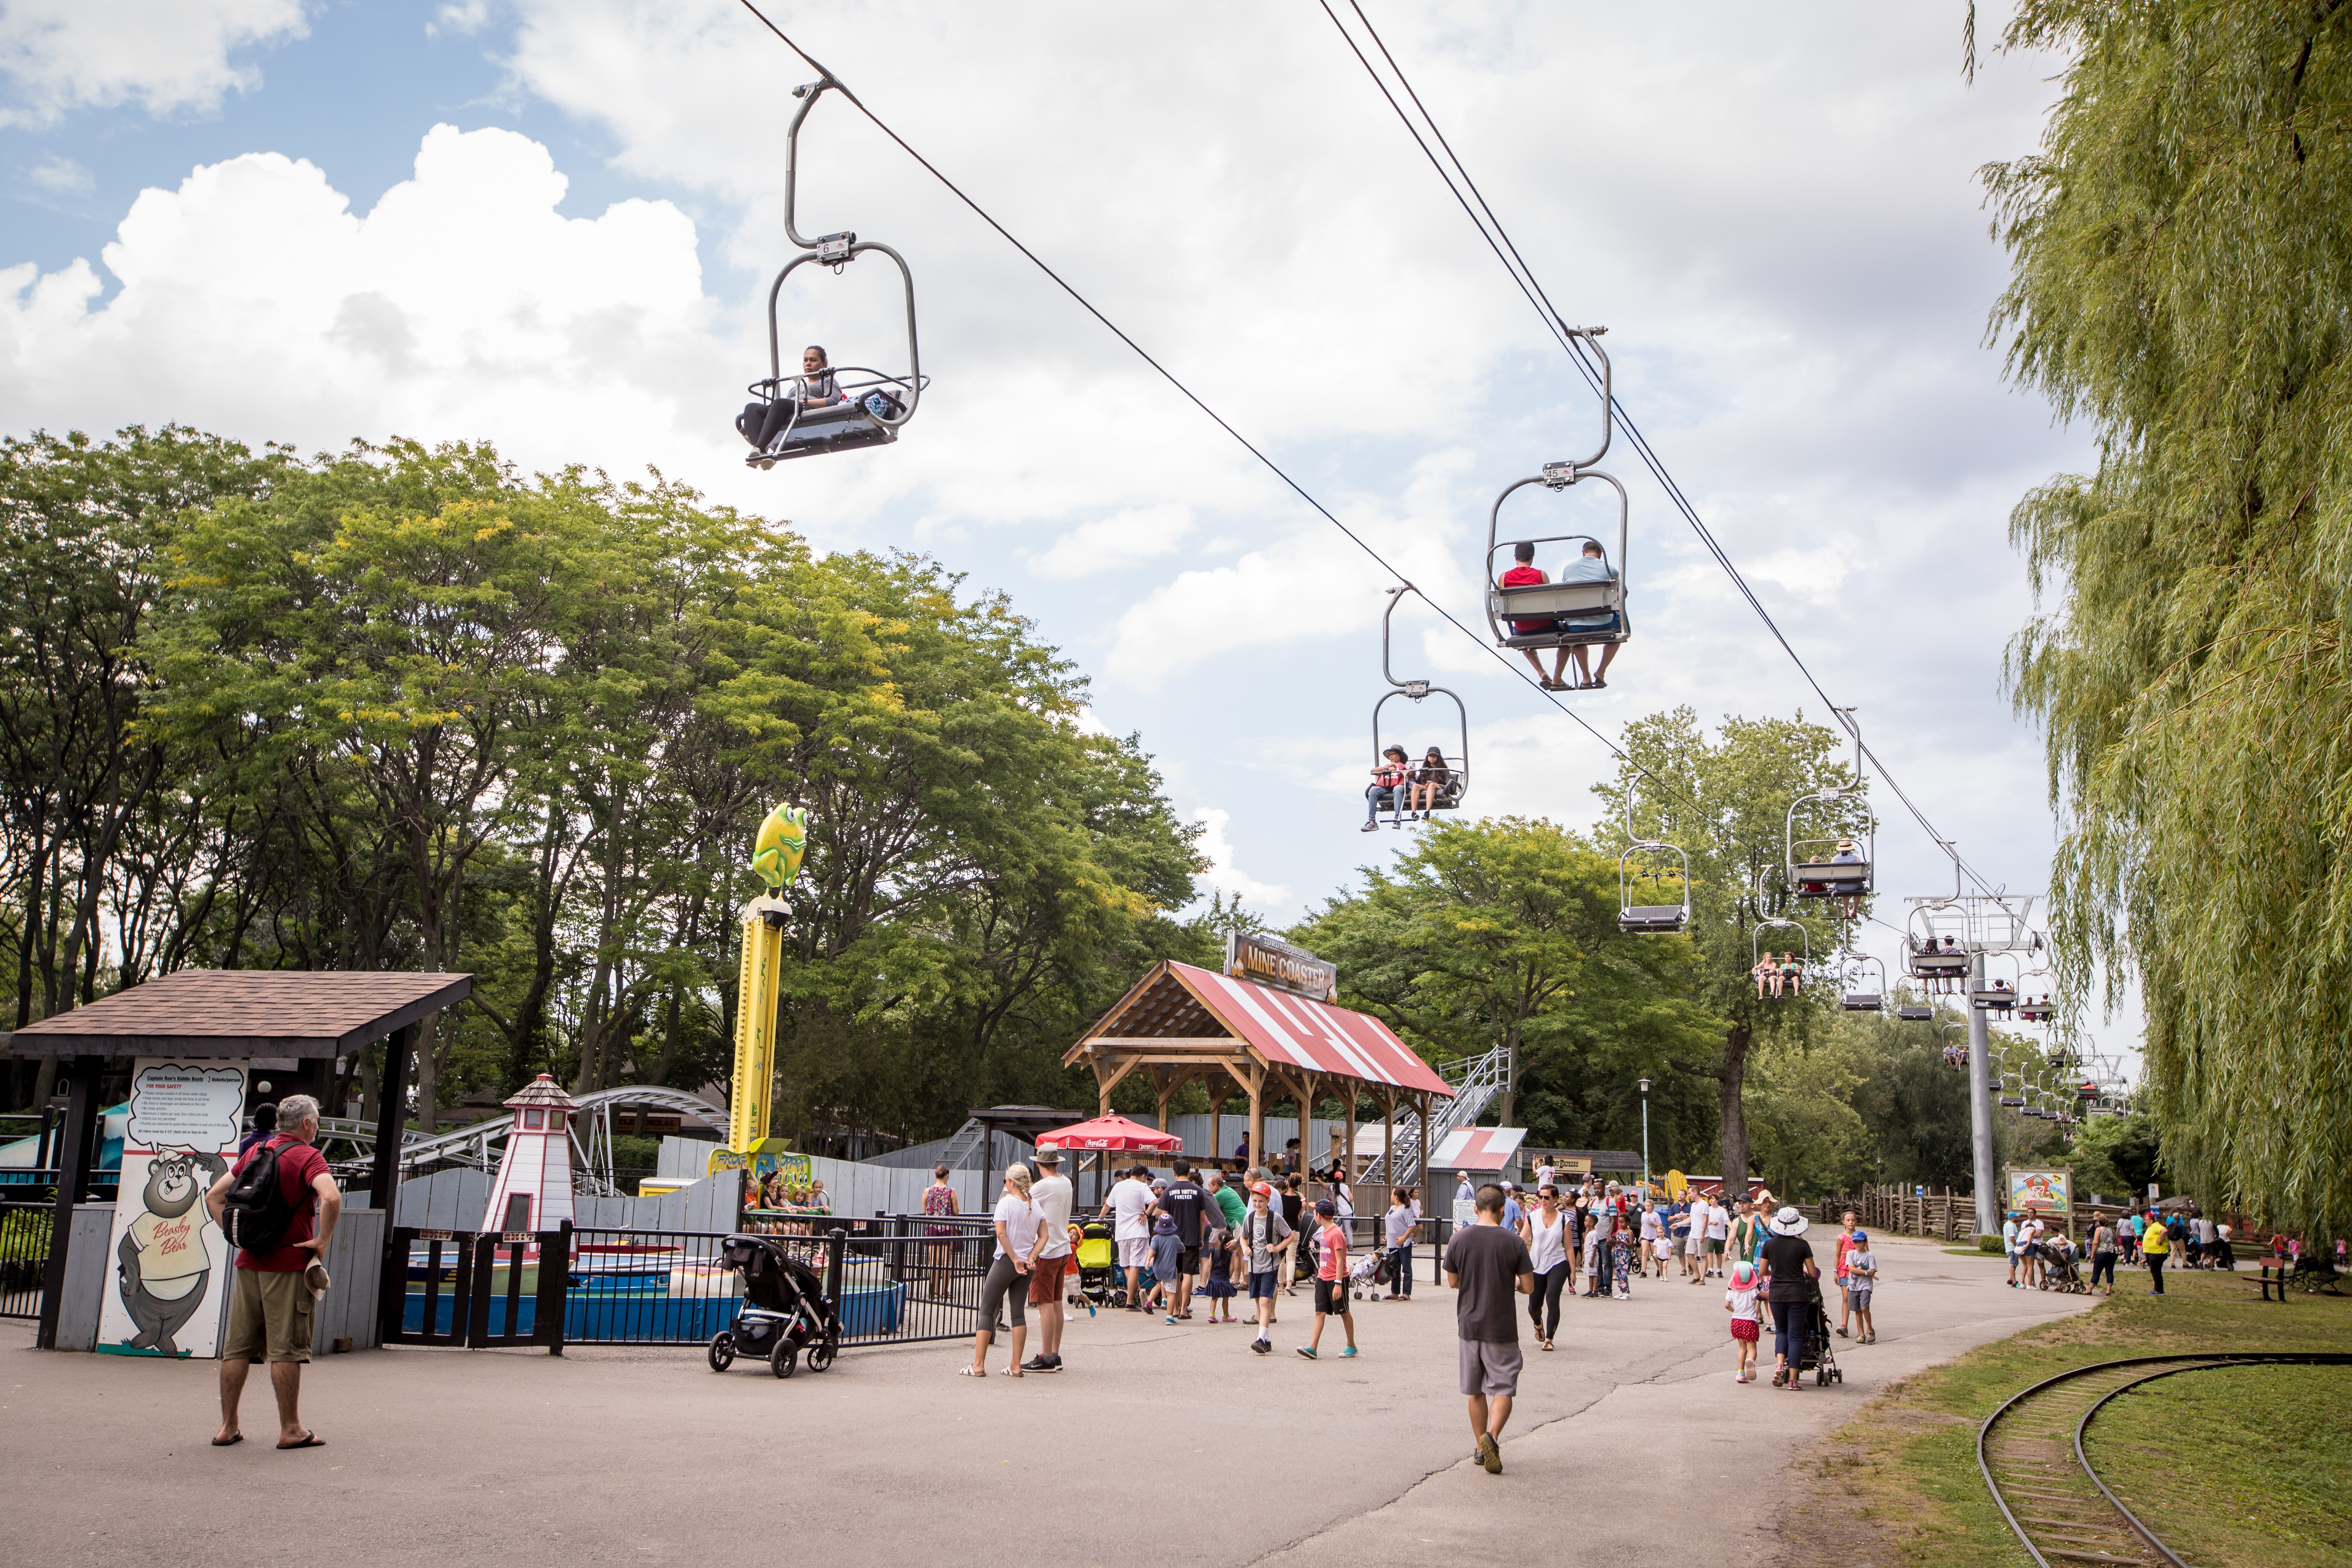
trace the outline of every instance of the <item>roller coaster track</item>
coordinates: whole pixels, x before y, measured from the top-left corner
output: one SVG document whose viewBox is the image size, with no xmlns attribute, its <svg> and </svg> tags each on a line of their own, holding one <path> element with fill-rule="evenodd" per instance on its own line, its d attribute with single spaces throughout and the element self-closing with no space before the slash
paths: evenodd
<svg viewBox="0 0 2352 1568">
<path fill-rule="evenodd" d="M 2093 1564 L 2189 1567 L 2120 1500 L 2089 1464 L 2084 1436 L 2097 1413 L 2118 1395 L 2163 1377 L 2217 1368 L 2273 1364 L 2352 1365 L 2352 1352 L 2221 1353 L 2140 1357 L 2085 1365 L 2035 1384 L 2001 1404 L 1980 1426 L 1976 1451 L 1986 1484 L 2007 1521 L 2040 1568 Z"/>
<path fill-rule="evenodd" d="M 570 1131 L 574 1152 L 574 1188 L 594 1195 L 618 1195 L 613 1181 L 611 1112 L 615 1106 L 634 1106 L 698 1116 L 724 1127 L 726 1109 L 692 1093 L 657 1086 L 628 1086 L 580 1095 Z M 488 1171 L 494 1167 L 493 1147 L 502 1146 L 511 1124 L 511 1117 L 500 1114 L 448 1132 L 427 1136 L 411 1131 L 404 1139 L 398 1160 L 404 1176 L 429 1164 L 463 1165 Z M 321 1118 L 319 1144 L 328 1152 L 331 1169 L 347 1177 L 363 1176 L 371 1166 L 374 1142 L 373 1124 L 360 1121 Z"/>
</svg>

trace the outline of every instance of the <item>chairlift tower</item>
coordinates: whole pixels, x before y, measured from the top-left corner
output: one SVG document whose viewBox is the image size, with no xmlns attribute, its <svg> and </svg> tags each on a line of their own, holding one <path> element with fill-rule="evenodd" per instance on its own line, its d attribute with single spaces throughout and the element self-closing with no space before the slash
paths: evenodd
<svg viewBox="0 0 2352 1568">
<path fill-rule="evenodd" d="M 1985 965 L 1989 954 L 2038 952 L 2044 943 L 2032 924 L 2032 913 L 2041 895 L 1962 895 L 1958 890 L 1958 861 L 1955 858 L 1956 890 L 1952 896 L 1910 897 L 1906 945 L 1913 935 L 1923 934 L 1940 947 L 1947 938 L 1969 958 L 1969 1086 L 1977 1235 L 1999 1235 L 2005 1201 L 1994 1159 L 1990 1091 L 1987 1077 L 1990 1058 L 1988 1025 L 1990 1006 L 1979 1005 L 1979 997 L 1990 995 Z"/>
</svg>

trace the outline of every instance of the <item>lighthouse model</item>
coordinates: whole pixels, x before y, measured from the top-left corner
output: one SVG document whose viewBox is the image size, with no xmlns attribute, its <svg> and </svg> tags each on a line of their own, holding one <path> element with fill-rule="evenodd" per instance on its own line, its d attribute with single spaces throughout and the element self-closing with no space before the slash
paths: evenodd
<svg viewBox="0 0 2352 1568">
<path fill-rule="evenodd" d="M 506 1102 L 514 1118 L 485 1214 L 484 1227 L 508 1233 L 548 1231 L 574 1218 L 568 1115 L 578 1107 L 569 1094 L 550 1075 L 542 1074 Z"/>
</svg>

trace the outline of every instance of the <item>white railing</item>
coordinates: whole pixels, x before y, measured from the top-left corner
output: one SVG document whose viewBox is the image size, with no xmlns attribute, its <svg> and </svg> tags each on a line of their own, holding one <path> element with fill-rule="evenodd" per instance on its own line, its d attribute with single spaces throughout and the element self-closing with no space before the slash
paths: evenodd
<svg viewBox="0 0 2352 1568">
<path fill-rule="evenodd" d="M 1455 1092 L 1433 1111 L 1428 1134 L 1440 1142 L 1452 1131 L 1475 1124 L 1477 1119 L 1501 1091 L 1507 1078 L 1508 1052 L 1499 1047 L 1480 1057 L 1465 1059 L 1441 1069 L 1441 1075 Z M 1418 1118 L 1394 1127 L 1394 1147 L 1375 1160 L 1363 1179 L 1370 1185 L 1420 1184 L 1424 1153 Z"/>
</svg>

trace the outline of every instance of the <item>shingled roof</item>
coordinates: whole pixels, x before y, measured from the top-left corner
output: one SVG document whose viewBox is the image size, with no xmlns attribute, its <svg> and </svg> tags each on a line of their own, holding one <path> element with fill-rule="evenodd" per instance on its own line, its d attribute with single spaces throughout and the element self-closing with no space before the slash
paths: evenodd
<svg viewBox="0 0 2352 1568">
<path fill-rule="evenodd" d="M 357 1048 L 463 1000 L 471 992 L 471 974 L 363 972 L 187 970 L 176 972 L 0 1037 L 0 1052 L 13 1056 L 171 1056 L 184 1058 L 331 1058 Z"/>
</svg>

